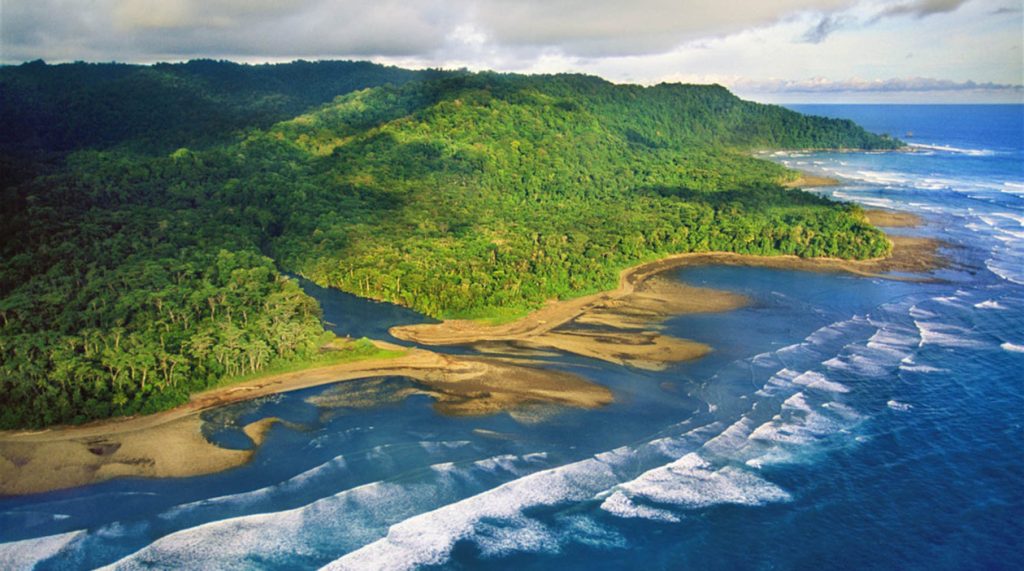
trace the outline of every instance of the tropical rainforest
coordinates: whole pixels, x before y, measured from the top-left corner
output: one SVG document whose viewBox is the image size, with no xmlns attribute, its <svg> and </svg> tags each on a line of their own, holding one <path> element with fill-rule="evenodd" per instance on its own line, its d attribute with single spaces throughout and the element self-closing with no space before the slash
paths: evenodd
<svg viewBox="0 0 1024 571">
<path fill-rule="evenodd" d="M 253 66 L 204 60 L 154 65 L 29 63 L 0 68 L 0 182 L 4 212 L 0 235 L 0 428 L 39 426 L 163 410 L 186 401 L 191 393 L 270 367 L 319 359 L 327 338 L 317 305 L 286 273 L 369 298 L 392 301 L 437 318 L 497 318 L 520 314 L 553 298 L 568 298 L 614 286 L 619 270 L 640 262 L 679 252 L 726 251 L 753 254 L 868 258 L 886 255 L 892 246 L 857 207 L 782 186 L 797 174 L 752 154 L 769 149 L 894 149 L 902 142 L 867 132 L 849 121 L 804 116 L 783 108 L 743 101 L 720 86 L 665 84 L 653 86 L 617 85 L 583 74 L 534 76 L 458 71 L 413 71 L 356 62 L 305 62 Z M 373 351 L 357 343 L 352 351 Z"/>
</svg>

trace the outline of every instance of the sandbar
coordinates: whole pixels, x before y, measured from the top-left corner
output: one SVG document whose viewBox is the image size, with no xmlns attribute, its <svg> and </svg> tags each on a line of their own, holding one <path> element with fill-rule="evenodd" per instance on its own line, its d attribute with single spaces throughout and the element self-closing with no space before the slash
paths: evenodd
<svg viewBox="0 0 1024 571">
<path fill-rule="evenodd" d="M 894 247 L 891 256 L 872 260 L 847 260 L 835 258 L 803 258 L 788 255 L 758 256 L 719 252 L 677 254 L 622 270 L 617 289 L 568 300 L 552 301 L 517 321 L 498 325 L 469 320 L 447 320 L 440 323 L 398 326 L 389 330 L 394 337 L 429 346 L 462 345 L 499 352 L 503 346 L 538 351 L 555 350 L 648 370 L 660 370 L 674 363 L 701 357 L 711 348 L 697 342 L 659 334 L 659 323 L 672 316 L 733 310 L 747 303 L 742 295 L 678 283 L 660 276 L 664 272 L 688 266 L 719 264 L 813 271 L 846 272 L 864 276 L 908 279 L 901 276 L 886 276 L 888 272 L 925 272 L 941 266 L 944 260 L 938 255 L 939 242 L 928 238 L 891 236 Z"/>
<path fill-rule="evenodd" d="M 536 368 L 484 358 L 467 358 L 445 355 L 421 349 L 408 349 L 404 355 L 393 358 L 342 363 L 313 369 L 268 376 L 196 394 L 186 405 L 153 415 L 101 421 L 79 426 L 66 426 L 37 431 L 0 431 L 0 495 L 20 495 L 86 485 L 124 476 L 147 477 L 183 477 L 214 473 L 243 465 L 250 460 L 255 450 L 228 450 L 213 444 L 203 437 L 201 411 L 254 398 L 342 381 L 383 377 L 405 377 L 417 383 L 420 392 L 434 396 L 436 409 L 444 414 L 463 415 L 490 414 L 530 404 L 546 404 L 593 409 L 613 402 L 611 390 L 570 373 Z M 265 418 L 243 427 L 257 448 L 277 419 Z M 378 342 L 382 348 L 397 349 L 395 345 Z"/>
<path fill-rule="evenodd" d="M 203 436 L 201 411 L 263 396 L 347 380 L 406 377 L 416 386 L 400 396 L 419 392 L 434 397 L 438 412 L 455 415 L 475 415 L 517 410 L 527 404 L 595 408 L 612 403 L 613 395 L 607 388 L 570 373 L 522 365 L 524 359 L 565 352 L 641 369 L 660 369 L 677 362 L 698 358 L 711 350 L 703 344 L 662 334 L 660 323 L 673 315 L 726 311 L 743 306 L 747 300 L 739 294 L 685 285 L 661 276 L 665 271 L 700 264 L 726 264 L 817 271 L 833 271 L 885 277 L 882 272 L 922 272 L 941 266 L 937 241 L 924 238 L 893 236 L 893 255 L 877 260 L 806 259 L 793 256 L 760 257 L 726 253 L 690 253 L 671 256 L 623 270 L 616 289 L 565 301 L 553 301 L 517 321 L 499 325 L 460 320 L 392 328 L 394 336 L 424 345 L 469 345 L 488 353 L 512 354 L 514 358 L 463 357 L 375 342 L 380 348 L 405 351 L 400 357 L 343 363 L 262 377 L 193 395 L 187 404 L 158 414 L 35 431 L 0 431 L 0 495 L 18 495 L 86 485 L 119 477 L 184 477 L 218 472 L 247 463 L 254 450 L 228 450 L 212 444 Z M 244 428 L 257 447 L 277 420 L 267 417 Z M 358 406 L 358 399 L 344 400 L 342 390 L 334 406 Z M 370 385 L 364 396 L 370 405 L 381 402 Z"/>
<path fill-rule="evenodd" d="M 789 188 L 814 188 L 840 185 L 841 181 L 837 179 L 800 171 L 799 177 L 793 180 L 783 183 L 783 186 Z"/>
<path fill-rule="evenodd" d="M 875 226 L 887 228 L 911 228 L 920 226 L 922 223 L 922 219 L 913 213 L 898 211 L 875 209 L 865 210 L 868 221 Z"/>
</svg>

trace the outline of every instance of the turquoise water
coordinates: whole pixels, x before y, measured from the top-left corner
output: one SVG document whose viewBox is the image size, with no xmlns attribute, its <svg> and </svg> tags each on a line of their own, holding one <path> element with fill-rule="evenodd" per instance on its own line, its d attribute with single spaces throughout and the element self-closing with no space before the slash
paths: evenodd
<svg viewBox="0 0 1024 571">
<path fill-rule="evenodd" d="M 367 408 L 324 406 L 326 396 L 351 401 L 365 391 L 398 395 L 410 382 L 396 377 L 305 390 L 208 413 L 210 438 L 238 448 L 249 445 L 236 426 L 271 414 L 294 422 L 273 427 L 251 464 L 222 474 L 176 480 L 124 479 L 79 489 L 0 501 L 0 568 L 81 569 L 116 563 L 116 568 L 369 569 L 431 567 L 461 569 L 1018 569 L 1024 567 L 1024 196 L 1024 108 L 1017 106 L 801 106 L 801 111 L 853 118 L 873 130 L 901 136 L 911 130 L 919 152 L 882 154 L 778 153 L 772 159 L 803 169 L 844 177 L 848 184 L 819 191 L 846 200 L 918 212 L 928 224 L 915 232 L 946 240 L 952 264 L 935 283 L 910 283 L 848 276 L 734 267 L 693 267 L 674 274 L 688 283 L 737 291 L 751 297 L 752 305 L 730 313 L 674 318 L 668 331 L 715 346 L 709 357 L 658 373 L 638 372 L 580 358 L 556 358 L 550 366 L 575 372 L 613 389 L 617 402 L 596 412 L 539 407 L 483 418 L 449 418 L 435 414 L 427 397 L 414 396 Z M 337 331 L 380 336 L 389 324 L 421 319 L 403 310 L 311 287 Z"/>
</svg>

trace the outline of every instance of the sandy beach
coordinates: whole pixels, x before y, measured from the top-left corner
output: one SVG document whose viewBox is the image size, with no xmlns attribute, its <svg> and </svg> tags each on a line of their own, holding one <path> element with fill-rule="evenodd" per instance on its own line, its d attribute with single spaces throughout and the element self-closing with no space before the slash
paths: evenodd
<svg viewBox="0 0 1024 571">
<path fill-rule="evenodd" d="M 832 186 L 836 186 L 842 183 L 837 179 L 813 174 L 805 172 L 801 172 L 799 177 L 795 180 L 789 181 L 782 185 L 788 188 L 810 188 Z"/>
<path fill-rule="evenodd" d="M 726 253 L 692 253 L 676 255 L 623 270 L 616 289 L 575 299 L 552 302 L 514 322 L 498 325 L 459 320 L 392 328 L 394 336 L 424 345 L 465 345 L 498 357 L 464 357 L 376 342 L 380 348 L 405 351 L 402 356 L 345 363 L 258 378 L 194 395 L 186 405 L 153 415 L 103 421 L 75 427 L 55 427 L 41 431 L 0 431 L 0 495 L 27 494 L 90 484 L 122 476 L 151 477 L 183 477 L 217 472 L 246 464 L 277 419 L 265 418 L 244 427 L 255 446 L 252 450 L 227 450 L 210 443 L 202 434 L 202 411 L 254 398 L 347 380 L 398 377 L 410 378 L 416 386 L 408 391 L 433 396 L 438 412 L 455 415 L 477 415 L 508 411 L 534 403 L 593 409 L 613 402 L 612 392 L 573 374 L 534 367 L 531 358 L 565 352 L 641 369 L 655 370 L 708 353 L 710 346 L 661 334 L 659 324 L 670 316 L 725 311 L 744 306 L 746 298 L 732 293 L 690 286 L 660 276 L 663 272 L 691 265 L 722 264 L 818 271 L 837 271 L 877 277 L 883 272 L 921 272 L 939 266 L 938 243 L 929 239 L 896 236 L 892 256 L 878 260 L 803 259 L 793 256 L 758 257 Z M 900 213 L 870 211 L 872 223 L 906 227 L 920 221 Z M 370 384 L 359 395 L 366 404 L 383 398 Z M 323 406 L 359 406 L 337 395 L 332 404 L 321 398 Z"/>
<path fill-rule="evenodd" d="M 718 264 L 814 271 L 845 272 L 875 277 L 887 272 L 922 272 L 941 266 L 937 242 L 926 238 L 892 236 L 893 252 L 889 257 L 873 260 L 856 261 L 827 258 L 802 258 L 795 256 L 755 256 L 720 252 L 678 254 L 621 271 L 617 289 L 570 300 L 550 302 L 545 306 L 512 323 L 495 325 L 466 320 L 449 320 L 435 324 L 422 324 L 394 327 L 390 331 L 395 337 L 425 345 L 466 345 L 482 351 L 504 352 L 507 348 L 561 351 L 643 369 L 658 370 L 677 362 L 698 358 L 711 349 L 697 342 L 661 335 L 657 325 L 668 317 L 687 314 L 726 311 L 740 307 L 746 302 L 743 297 L 732 293 L 690 286 L 659 277 L 663 272 L 688 266 Z"/>
<path fill-rule="evenodd" d="M 913 213 L 889 210 L 872 209 L 864 211 L 870 223 L 876 226 L 884 228 L 907 228 L 920 226 L 922 222 L 921 218 Z"/>
<path fill-rule="evenodd" d="M 492 359 L 454 357 L 414 348 L 402 356 L 388 359 L 359 361 L 265 377 L 194 395 L 189 403 L 171 410 L 147 416 L 102 421 L 74 427 L 58 427 L 37 431 L 0 431 L 0 495 L 18 495 L 81 486 L 121 476 L 152 477 L 184 477 L 218 472 L 246 464 L 276 420 L 268 417 L 243 427 L 255 446 L 252 450 L 227 450 L 210 443 L 202 434 L 201 411 L 259 397 L 348 380 L 398 376 L 416 380 L 420 393 L 432 395 L 439 413 L 465 415 L 489 414 L 529 404 L 549 404 L 592 409 L 613 402 L 610 390 L 569 373 L 538 369 Z M 398 346 L 380 343 L 383 348 L 394 349 Z"/>
</svg>

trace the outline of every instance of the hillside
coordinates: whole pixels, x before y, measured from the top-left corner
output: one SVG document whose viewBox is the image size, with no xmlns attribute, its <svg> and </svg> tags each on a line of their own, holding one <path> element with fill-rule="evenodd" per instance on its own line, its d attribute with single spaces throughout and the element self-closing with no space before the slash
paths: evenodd
<svg viewBox="0 0 1024 571">
<path fill-rule="evenodd" d="M 0 68 L 0 151 L 11 153 L 67 151 L 84 148 L 128 148 L 138 151 L 168 152 L 185 145 L 194 147 L 233 141 L 240 131 L 251 128 L 264 128 L 354 90 L 427 78 L 431 73 L 383 66 L 366 62 L 296 62 L 288 64 L 242 65 L 226 61 L 196 60 L 185 63 L 148 66 L 111 63 L 82 63 L 47 65 L 40 61 Z"/>
<path fill-rule="evenodd" d="M 222 379 L 316 356 L 323 334 L 315 302 L 279 273 L 283 269 L 362 296 L 398 302 L 433 316 L 508 317 L 557 297 L 572 297 L 610 287 L 621 268 L 671 253 L 717 250 L 746 253 L 865 258 L 886 254 L 890 245 L 857 208 L 779 186 L 794 173 L 750 156 L 751 149 L 825 147 L 888 149 L 901 143 L 867 133 L 850 122 L 807 117 L 776 107 L 743 102 L 719 86 L 618 86 L 586 75 L 532 76 L 439 72 L 423 75 L 388 68 L 303 63 L 251 67 L 201 62 L 174 66 L 100 68 L 130 78 L 130 105 L 112 96 L 109 78 L 82 78 L 83 65 L 6 68 L 0 74 L 0 100 L 21 102 L 4 108 L 5 203 L 0 288 L 0 427 L 70 422 L 167 408 Z M 82 81 L 82 107 L 63 107 L 61 86 Z M 94 112 L 108 100 L 112 111 L 96 128 Z M 24 75 L 40 75 L 29 98 Z M 47 165 L 31 163 L 32 153 L 45 153 Z M 333 98 L 360 85 L 379 85 Z"/>
</svg>

